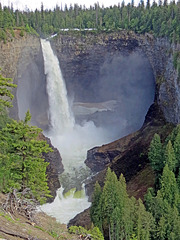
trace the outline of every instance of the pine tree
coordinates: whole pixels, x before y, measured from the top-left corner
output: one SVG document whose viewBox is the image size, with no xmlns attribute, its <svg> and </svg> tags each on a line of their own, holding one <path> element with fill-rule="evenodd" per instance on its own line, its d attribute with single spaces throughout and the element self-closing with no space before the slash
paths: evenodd
<svg viewBox="0 0 180 240">
<path fill-rule="evenodd" d="M 177 206 L 179 202 L 179 192 L 175 176 L 173 172 L 169 170 L 169 168 L 167 164 L 166 164 L 163 170 L 163 172 L 162 176 L 160 180 L 161 186 L 160 190 L 159 190 L 163 199 L 163 200 L 167 201 L 170 206 Z"/>
<path fill-rule="evenodd" d="M 51 149 L 45 141 L 38 140 L 38 135 L 42 130 L 34 126 L 29 126 L 28 123 L 31 119 L 31 114 L 30 116 L 29 110 L 26 114 L 25 120 L 18 122 L 14 120 L 5 127 L 1 132 L 1 145 L 3 145 L 2 149 L 4 149 L 5 153 L 8 157 L 8 162 L 6 163 L 6 167 L 10 173 L 9 179 L 6 185 L 6 189 L 14 187 L 22 191 L 26 188 L 30 188 L 34 195 L 41 203 L 45 201 L 46 197 L 50 197 L 47 183 L 46 170 L 47 164 L 42 157 L 42 152 L 47 152 L 52 151 Z M 2 167 L 4 163 L 3 158 L 1 156 L 0 166 Z M 0 172 L 2 169 L 0 167 Z"/>
<path fill-rule="evenodd" d="M 130 199 L 127 193 L 126 184 L 125 178 L 124 177 L 122 173 L 119 178 L 119 183 L 118 181 L 119 187 L 119 200 L 117 204 L 117 205 L 119 209 L 119 226 L 116 227 L 119 228 L 119 237 L 122 239 L 129 239 L 133 232 L 133 219 L 134 203 L 135 203 L 133 198 Z M 116 223 L 117 220 L 118 219 L 114 219 Z"/>
<path fill-rule="evenodd" d="M 176 207 L 173 207 L 173 209 L 170 205 L 166 205 L 166 208 L 165 208 L 163 213 L 159 220 L 157 227 L 157 237 L 155 238 L 162 240 L 170 239 L 171 240 L 179 240 L 180 236 L 180 218 L 179 213 Z"/>
<path fill-rule="evenodd" d="M 98 182 L 96 182 L 93 194 L 92 200 L 92 204 L 90 210 L 91 221 L 93 222 L 94 226 L 97 226 L 101 231 L 101 233 L 103 229 L 102 228 L 102 208 L 101 204 L 103 204 L 101 200 L 102 191 L 100 186 Z"/>
<path fill-rule="evenodd" d="M 151 142 L 148 154 L 148 157 L 152 167 L 156 173 L 157 175 L 161 173 L 164 166 L 163 159 L 163 152 L 161 140 L 159 135 L 157 134 L 155 134 Z"/>
<path fill-rule="evenodd" d="M 153 217 L 151 213 L 146 211 L 144 204 L 143 204 L 141 199 L 140 198 L 137 202 L 135 214 L 135 225 L 137 240 L 147 240 L 151 239 L 151 232 L 153 231 L 154 227 L 154 221 Z"/>
<path fill-rule="evenodd" d="M 177 162 L 175 154 L 171 141 L 169 139 L 167 146 L 166 144 L 165 154 L 164 152 L 165 163 L 168 164 L 169 170 L 175 172 L 177 166 Z"/>
<path fill-rule="evenodd" d="M 13 88 L 17 86 L 16 85 L 12 83 L 11 84 L 12 80 L 13 79 L 3 77 L 0 73 L 0 107 L 1 105 L 7 107 L 12 107 L 12 105 L 10 101 L 5 98 L 10 98 L 12 100 L 14 97 L 9 88 Z"/>
<path fill-rule="evenodd" d="M 178 132 L 174 142 L 173 148 L 174 148 L 175 155 L 177 163 L 177 166 L 180 167 L 180 132 Z"/>
<path fill-rule="evenodd" d="M 107 224 L 109 229 L 109 237 L 111 234 L 111 223 L 112 213 L 113 211 L 116 207 L 120 198 L 119 192 L 118 183 L 117 177 L 114 172 L 111 172 L 110 168 L 108 168 L 106 176 L 105 183 L 102 194 L 102 203 L 103 201 L 102 208 L 103 224 Z"/>
<path fill-rule="evenodd" d="M 118 181 L 117 177 L 114 172 L 112 172 L 108 167 L 105 183 L 101 197 L 102 221 L 104 229 L 105 230 L 106 230 L 108 225 L 109 237 L 111 240 L 122 239 L 129 239 L 133 232 L 133 219 L 131 215 L 132 211 L 132 204 L 133 200 L 129 199 L 126 188 L 126 184 L 125 179 L 121 173 L 120 177 Z"/>
</svg>

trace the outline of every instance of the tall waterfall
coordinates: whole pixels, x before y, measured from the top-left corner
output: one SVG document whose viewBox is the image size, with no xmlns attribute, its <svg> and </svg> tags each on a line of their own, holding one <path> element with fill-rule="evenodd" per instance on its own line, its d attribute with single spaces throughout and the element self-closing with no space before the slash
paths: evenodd
<svg viewBox="0 0 180 240">
<path fill-rule="evenodd" d="M 47 90 L 49 101 L 49 117 L 51 125 L 51 128 L 47 135 L 51 140 L 52 144 L 57 147 L 60 152 L 65 170 L 65 172 L 60 176 L 60 180 L 62 187 L 57 191 L 57 195 L 53 203 L 44 205 L 40 208 L 51 216 L 53 216 L 62 223 L 66 223 L 80 212 L 89 207 L 88 197 L 85 194 L 83 182 L 88 176 L 89 172 L 84 163 L 87 154 L 87 150 L 93 147 L 112 140 L 104 129 L 96 127 L 93 122 L 87 122 L 82 126 L 75 124 L 74 118 L 71 111 L 68 101 L 66 87 L 62 75 L 58 60 L 53 52 L 49 41 L 45 40 L 41 40 L 44 59 L 45 72 L 47 80 Z"/>
<path fill-rule="evenodd" d="M 44 62 L 45 73 L 47 77 L 47 90 L 49 98 L 49 111 L 50 123 L 52 127 L 52 130 L 54 130 L 60 134 L 61 133 L 67 129 L 72 128 L 73 128 L 74 124 L 74 120 L 73 116 L 70 111 L 70 108 L 68 103 L 66 87 L 64 82 L 57 57 L 54 54 L 49 41 L 41 39 L 41 43 L 43 52 Z"/>
</svg>

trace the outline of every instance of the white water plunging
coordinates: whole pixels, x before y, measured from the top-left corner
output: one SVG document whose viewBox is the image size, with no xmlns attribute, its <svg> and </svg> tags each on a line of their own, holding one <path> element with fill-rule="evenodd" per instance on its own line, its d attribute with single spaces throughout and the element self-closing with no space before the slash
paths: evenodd
<svg viewBox="0 0 180 240">
<path fill-rule="evenodd" d="M 77 214 L 90 206 L 88 199 L 85 195 L 85 191 L 83 185 L 83 180 L 87 177 L 84 162 L 86 158 L 87 150 L 93 147 L 112 140 L 108 136 L 109 134 L 104 129 L 95 127 L 94 122 L 87 122 L 82 126 L 75 124 L 74 118 L 69 107 L 66 88 L 57 57 L 53 53 L 50 43 L 46 40 L 41 40 L 44 60 L 45 73 L 47 77 L 47 90 L 49 101 L 49 117 L 51 128 L 47 135 L 50 137 L 52 144 L 57 147 L 61 154 L 65 170 L 64 177 L 60 180 L 63 187 L 68 189 L 74 189 L 64 196 L 62 188 L 57 191 L 57 195 L 53 203 L 44 205 L 40 208 L 50 215 L 56 217 L 56 219 L 62 223 L 66 223 Z M 82 190 L 75 194 L 75 190 Z"/>
<path fill-rule="evenodd" d="M 66 129 L 73 128 L 74 124 L 74 119 L 70 111 L 69 105 L 68 103 L 66 87 L 64 82 L 57 57 L 54 54 L 49 41 L 41 39 L 41 43 L 43 52 L 45 73 L 47 77 L 47 90 L 49 98 L 49 115 L 51 127 L 51 129 L 56 131 L 56 135 L 57 133 L 59 134 L 66 130 Z"/>
</svg>

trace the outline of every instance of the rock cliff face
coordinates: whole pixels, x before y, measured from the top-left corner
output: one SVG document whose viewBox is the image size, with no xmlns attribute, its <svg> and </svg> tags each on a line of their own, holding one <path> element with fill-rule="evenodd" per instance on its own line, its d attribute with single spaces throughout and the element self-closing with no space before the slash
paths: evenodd
<svg viewBox="0 0 180 240">
<path fill-rule="evenodd" d="M 96 172 L 98 168 L 99 173 L 94 176 L 89 182 L 87 182 L 86 188 L 87 192 L 91 200 L 91 195 L 93 191 L 94 185 L 96 181 L 100 181 L 99 182 L 102 187 L 103 185 L 105 174 L 107 167 L 110 167 L 116 174 L 119 177 L 122 172 L 125 177 L 126 181 L 128 182 L 139 172 L 145 168 L 148 163 L 148 157 L 147 157 L 149 145 L 155 133 L 158 133 L 161 137 L 163 141 L 171 131 L 173 127 L 173 124 L 167 123 L 164 117 L 162 112 L 159 108 L 157 104 L 153 104 L 150 108 L 146 117 L 143 127 L 139 130 L 109 144 L 107 144 L 97 148 L 94 153 L 94 149 L 89 150 L 87 156 L 86 163 L 90 168 Z M 142 189 L 144 194 L 149 186 L 147 184 L 146 189 Z M 138 196 L 142 197 L 142 194 L 139 192 Z M 110 154 L 108 154 L 113 152 L 114 156 Z M 154 177 L 152 172 L 152 178 Z M 89 154 L 90 156 L 88 159 Z"/>
<path fill-rule="evenodd" d="M 176 51 L 180 51 L 180 44 L 175 45 L 170 43 L 167 39 L 155 39 L 151 36 L 147 34 L 146 37 L 140 40 L 140 44 L 142 48 L 145 52 L 151 64 L 156 81 L 156 93 L 157 101 L 167 121 L 176 124 L 180 123 L 180 89 L 177 70 L 174 68 L 173 61 L 173 56 Z"/>
<path fill-rule="evenodd" d="M 64 170 L 63 164 L 62 163 L 62 159 L 60 154 L 57 148 L 54 147 L 51 143 L 50 139 L 46 137 L 42 134 L 41 137 L 41 139 L 45 140 L 53 150 L 53 152 L 45 153 L 43 153 L 43 156 L 46 162 L 50 163 L 49 164 L 47 168 L 48 184 L 51 194 L 54 197 L 48 199 L 48 202 L 52 202 L 54 199 L 56 195 L 56 190 L 60 188 L 61 186 L 59 180 L 59 174 L 61 174 Z"/>
<path fill-rule="evenodd" d="M 109 166 L 119 175 L 122 171 L 128 181 L 132 179 L 132 176 L 141 171 L 148 162 L 147 157 L 147 153 L 148 147 L 153 135 L 158 131 L 164 139 L 171 129 L 172 125 L 166 122 L 176 124 L 180 122 L 180 97 L 177 72 L 174 68 L 173 63 L 173 53 L 180 50 L 180 45 L 171 45 L 167 39 L 156 39 L 147 33 L 145 36 L 135 34 L 131 32 L 122 31 L 117 33 L 104 33 L 98 34 L 89 32 L 63 33 L 52 39 L 51 42 L 54 50 L 58 57 L 64 78 L 66 82 L 69 97 L 77 103 L 76 108 L 81 106 L 93 106 L 89 104 L 83 105 L 83 103 L 94 103 L 93 107 L 87 111 L 93 110 L 98 106 L 102 106 L 106 102 L 115 102 L 115 109 L 118 111 L 113 111 L 107 107 L 106 111 L 99 110 L 90 115 L 86 120 L 92 120 L 98 125 L 108 126 L 111 122 L 110 130 L 117 132 L 117 137 L 128 135 L 119 140 L 101 147 L 96 147 L 88 151 L 86 163 L 94 172 L 100 172 L 87 186 L 87 190 L 90 196 L 93 188 L 93 183 L 98 179 L 102 185 L 103 183 L 105 169 Z M 6 44 L 0 43 L 1 54 L 0 61 L 0 66 L 3 71 L 3 75 L 13 78 L 18 84 L 18 88 L 14 102 L 15 108 L 11 113 L 16 119 L 19 115 L 22 119 L 28 107 L 30 108 L 33 122 L 44 129 L 48 127 L 47 113 L 48 111 L 48 101 L 46 91 L 46 79 L 44 73 L 43 59 L 40 41 L 37 37 L 31 36 L 26 36 L 22 38 L 17 33 L 16 38 Z M 145 115 L 149 107 L 154 102 L 147 115 L 143 126 Z M 80 116 L 75 119 L 82 122 L 85 116 Z M 140 90 L 135 87 L 140 85 Z M 121 125 L 125 130 L 122 132 Z M 24 99 L 24 102 L 17 100 Z M 50 172 L 54 171 L 50 167 Z M 125 120 L 122 116 L 126 116 Z M 139 131 L 133 132 L 138 129 Z"/>
<path fill-rule="evenodd" d="M 155 39 L 151 34 L 142 35 L 138 35 L 131 32 L 121 31 L 117 33 L 105 33 L 97 34 L 88 32 L 82 33 L 63 33 L 52 40 L 52 44 L 59 59 L 64 78 L 65 78 L 69 94 L 76 101 L 102 101 L 107 100 L 107 91 L 104 96 L 104 88 L 110 86 L 106 84 L 108 69 L 112 75 L 112 71 L 110 63 L 113 63 L 117 69 L 121 67 L 117 59 L 121 56 L 124 58 L 135 55 L 135 59 L 141 63 L 138 70 L 145 67 L 144 78 L 149 77 L 146 75 L 148 70 L 150 73 L 152 68 L 153 75 L 156 81 L 156 99 L 167 121 L 176 124 L 180 122 L 179 111 L 179 87 L 177 81 L 177 72 L 174 68 L 173 63 L 173 53 L 176 51 L 180 51 L 180 45 L 174 45 L 169 43 L 168 39 Z M 119 89 L 117 84 L 112 90 L 115 98 L 119 93 Z M 127 72 L 129 66 L 135 63 L 128 59 L 128 63 L 125 67 Z M 121 68 L 119 72 L 116 70 L 116 75 L 123 73 Z M 143 62 L 141 62 L 139 56 L 143 57 Z M 114 76 L 111 75 L 112 80 L 111 84 L 114 80 Z M 135 75 L 134 71 L 129 74 Z"/>
<path fill-rule="evenodd" d="M 83 103 L 94 103 L 94 109 L 97 103 L 115 102 L 115 106 L 113 110 L 107 108 L 107 111 L 97 111 L 90 115 L 86 115 L 83 119 L 83 114 L 76 116 L 76 121 L 81 120 L 93 120 L 96 125 L 110 130 L 114 135 L 114 140 L 128 134 L 140 128 L 144 121 L 144 117 L 149 107 L 154 102 L 155 83 L 152 68 L 146 55 L 140 45 L 139 40 L 134 34 L 129 34 L 123 31 L 119 33 L 100 33 L 102 34 L 88 32 L 83 35 L 79 33 L 65 33 L 56 37 L 52 41 L 52 45 L 58 57 L 63 75 L 66 82 L 67 88 L 70 98 L 73 98 L 74 102 Z"/>
<path fill-rule="evenodd" d="M 109 166 L 115 171 L 118 176 L 123 173 L 128 181 L 135 175 L 145 167 L 148 162 L 147 153 L 150 142 L 155 132 L 158 132 L 164 139 L 172 128 L 172 124 L 167 124 L 167 122 L 175 124 L 180 123 L 179 114 L 179 87 L 177 81 L 177 73 L 173 65 L 173 53 L 179 50 L 180 46 L 171 45 L 167 39 L 156 39 L 148 33 L 144 36 L 135 34 L 131 32 L 127 33 L 122 31 L 118 33 L 100 34 L 86 33 L 82 34 L 76 33 L 65 33 L 52 40 L 53 47 L 59 59 L 64 78 L 65 78 L 69 94 L 74 97 L 75 101 L 90 101 L 98 102 L 113 99 L 118 99 L 118 104 L 121 105 L 120 93 L 118 86 L 122 86 L 119 80 L 112 90 L 113 93 L 110 97 L 108 90 L 105 94 L 104 88 L 111 88 L 106 83 L 108 73 L 112 76 L 110 83 L 112 86 L 114 79 L 113 72 L 115 72 L 116 76 L 121 75 L 123 70 L 120 66 L 123 58 L 135 56 L 136 61 L 140 63 L 138 70 L 145 68 L 143 73 L 144 80 L 150 76 L 155 79 L 155 94 L 154 103 L 147 113 L 144 125 L 139 131 L 132 133 L 135 130 L 128 124 L 129 135 L 109 144 L 94 148 L 88 151 L 87 156 L 86 163 L 95 174 L 100 171 L 86 186 L 87 191 L 90 196 L 93 190 L 93 184 L 97 179 L 103 185 L 105 169 Z M 134 78 L 136 72 L 129 68 L 135 61 L 127 60 L 126 70 Z M 136 118 L 139 106 L 136 109 L 135 100 L 132 104 L 135 110 L 128 120 Z M 121 70 L 119 71 L 112 70 L 112 65 Z M 120 112 L 124 114 L 122 106 Z M 119 114 L 119 125 L 121 123 Z M 102 116 L 107 119 L 107 115 Z M 142 56 L 143 61 L 139 60 Z M 116 60 L 121 58 L 121 61 Z M 148 70 L 150 75 L 147 75 Z"/>
<path fill-rule="evenodd" d="M 15 31 L 15 37 L 11 41 L 6 43 L 0 42 L 0 67 L 2 71 L 3 76 L 12 78 L 14 82 L 18 85 L 17 89 L 13 90 L 13 93 L 15 97 L 13 101 L 14 108 L 10 110 L 10 114 L 12 118 L 19 119 L 19 118 L 24 119 L 25 113 L 29 108 L 32 115 L 32 124 L 38 125 L 40 128 L 46 129 L 48 125 L 47 117 L 48 105 L 48 100 L 46 92 L 46 79 L 44 73 L 44 69 L 43 58 L 40 41 L 38 37 L 30 35 L 26 35 L 20 38 L 19 31 Z M 60 155 L 57 149 L 53 147 L 49 139 L 42 135 L 41 138 L 46 141 L 52 147 L 54 151 L 52 153 L 44 154 L 45 160 L 50 163 L 47 169 L 48 183 L 52 196 L 55 197 L 56 191 L 60 186 L 59 179 L 59 175 L 63 170 L 62 160 Z M 50 202 L 54 199 L 49 199 Z"/>
<path fill-rule="evenodd" d="M 44 129 L 47 128 L 48 123 L 47 122 L 48 100 L 46 92 L 46 81 L 44 73 L 43 57 L 41 49 L 40 40 L 38 37 L 30 35 L 25 35 L 24 37 L 20 37 L 18 29 L 15 33 L 15 38 L 5 44 L 2 41 L 0 44 L 1 53 L 0 62 L 0 66 L 2 70 L 2 74 L 6 77 L 12 78 L 14 82 L 18 84 L 17 89 L 14 89 L 14 95 L 15 97 L 13 102 L 14 108 L 10 110 L 10 115 L 18 120 L 18 116 L 23 119 L 28 108 L 32 115 L 32 123 L 35 124 Z M 23 101 L 20 100 L 23 99 Z"/>
</svg>

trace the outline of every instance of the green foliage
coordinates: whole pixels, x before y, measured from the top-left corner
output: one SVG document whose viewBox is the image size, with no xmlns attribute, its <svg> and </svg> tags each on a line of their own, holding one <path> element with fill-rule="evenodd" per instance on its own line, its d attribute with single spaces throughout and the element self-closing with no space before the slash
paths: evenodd
<svg viewBox="0 0 180 240">
<path fill-rule="evenodd" d="M 177 69 L 178 63 L 178 61 L 180 61 L 179 57 L 180 59 L 180 51 L 179 53 L 178 51 L 174 53 L 173 56 L 173 64 L 175 69 Z"/>
<path fill-rule="evenodd" d="M 141 199 L 140 198 L 137 202 L 135 210 L 135 214 L 136 230 L 135 228 L 136 235 L 138 240 L 142 239 L 146 240 L 151 239 L 151 232 L 153 232 L 155 226 L 154 225 L 154 219 L 151 213 L 146 211 L 144 204 L 143 204 Z"/>
<path fill-rule="evenodd" d="M 151 165 L 155 172 L 158 179 L 160 179 L 164 166 L 167 164 L 170 170 L 174 172 L 176 177 L 177 177 L 177 173 L 179 172 L 180 162 L 180 157 L 179 159 L 180 153 L 180 125 L 177 125 L 173 130 L 171 134 L 168 136 L 163 144 L 161 142 L 160 136 L 157 134 L 154 135 L 154 137 L 151 142 L 148 154 L 148 157 Z"/>
<path fill-rule="evenodd" d="M 4 29 L 0 29 L 0 40 L 2 40 L 4 41 L 5 44 L 7 40 L 7 35 L 5 30 Z"/>
<path fill-rule="evenodd" d="M 4 78 L 0 73 L 0 107 L 3 106 L 8 107 L 12 107 L 12 105 L 10 101 L 8 99 L 12 100 L 14 98 L 13 94 L 12 94 L 10 89 L 15 87 L 18 86 L 12 83 L 11 84 L 12 80 L 13 79 L 8 78 Z"/>
<path fill-rule="evenodd" d="M 102 208 L 102 204 L 103 204 L 101 199 L 102 193 L 102 191 L 100 185 L 96 182 L 93 195 L 92 199 L 93 203 L 90 209 L 90 214 L 92 222 L 102 231 L 102 214 L 101 210 Z"/>
<path fill-rule="evenodd" d="M 26 188 L 30 188 L 33 194 L 41 203 L 45 202 L 46 198 L 50 196 L 47 184 L 46 170 L 47 164 L 42 157 L 42 153 L 45 152 L 52 151 L 51 149 L 45 141 L 38 140 L 38 135 L 42 130 L 34 126 L 29 126 L 28 123 L 31 118 L 29 111 L 26 114 L 25 120 L 18 122 L 14 120 L 7 124 L 6 127 L 1 130 L 0 135 L 0 142 L 1 146 L 0 153 L 0 177 L 1 175 L 0 187 L 1 191 L 6 192 L 10 191 L 11 188 L 16 188 L 21 191 Z"/>
<path fill-rule="evenodd" d="M 180 218 L 180 213 L 179 215 L 180 207 L 180 190 L 179 179 L 180 170 L 179 172 L 180 164 L 179 156 L 180 150 L 180 126 L 178 125 L 167 138 L 164 144 L 159 146 L 159 147 L 162 152 L 162 160 L 165 165 L 162 170 L 162 175 L 160 174 L 158 175 L 159 181 L 159 188 L 156 195 L 152 189 L 149 189 L 145 197 L 145 201 L 146 205 L 148 211 L 151 212 L 155 220 L 155 230 L 152 235 L 154 239 L 180 239 L 180 224 L 179 226 Z M 158 153 L 158 145 L 157 143 L 156 149 Z"/>
<path fill-rule="evenodd" d="M 179 1 L 175 3 L 174 0 L 168 4 L 161 5 L 161 0 L 158 5 L 154 2 L 151 6 L 148 1 L 145 8 L 143 0 L 138 6 L 128 3 L 126 6 L 124 2 L 120 4 L 105 8 L 96 3 L 88 8 L 80 6 L 77 4 L 72 5 L 68 9 L 66 5 L 64 9 L 58 5 L 52 10 L 44 10 L 44 6 L 39 10 L 32 11 L 28 10 L 23 12 L 6 7 L 0 10 L 0 28 L 5 29 L 21 27 L 24 28 L 26 32 L 32 32 L 31 28 L 44 36 L 60 31 L 62 29 L 71 29 L 78 28 L 83 31 L 86 28 L 96 29 L 95 32 L 106 31 L 104 32 L 118 31 L 122 29 L 131 30 L 137 33 L 151 33 L 158 37 L 169 37 L 171 41 L 176 42 L 180 41 L 180 30 L 179 26 L 180 20 L 180 6 Z M 5 42 L 6 35 L 5 32 L 2 32 L 3 36 L 2 37 Z M 22 31 L 20 35 L 24 35 Z"/>
<path fill-rule="evenodd" d="M 117 178 L 114 172 L 109 169 L 107 171 L 105 183 L 102 192 L 98 183 L 96 183 L 93 198 L 91 209 L 91 219 L 94 225 L 97 226 L 107 234 L 108 231 L 109 235 L 109 239 L 115 240 L 118 239 L 131 239 L 133 235 L 135 239 L 150 239 L 152 229 L 154 225 L 153 218 L 150 213 L 146 212 L 145 208 L 143 204 L 139 199 L 138 203 L 134 198 L 129 198 L 127 192 L 125 179 L 121 173 L 119 180 Z"/>
<path fill-rule="evenodd" d="M 169 140 L 167 145 L 166 146 L 164 154 L 165 163 L 166 163 L 171 171 L 175 171 L 177 166 L 177 161 L 173 147 L 171 141 Z"/>
<path fill-rule="evenodd" d="M 70 227 L 69 227 L 68 231 L 70 231 L 68 232 L 72 234 L 83 235 L 81 236 L 86 237 L 87 233 L 87 230 L 81 226 L 72 226 Z"/>
<path fill-rule="evenodd" d="M 0 130 L 7 125 L 5 124 L 11 121 L 10 120 L 10 119 L 7 113 L 7 110 L 5 109 L 5 105 L 4 107 L 1 103 L 0 106 Z"/>
<path fill-rule="evenodd" d="M 24 35 L 24 31 L 25 30 L 21 29 L 20 34 L 21 37 L 25 36 Z"/>
<path fill-rule="evenodd" d="M 164 168 L 163 152 L 163 148 L 160 137 L 158 134 L 155 134 L 151 142 L 148 154 L 148 157 L 151 165 L 157 176 L 158 177 L 162 172 L 163 166 Z"/>
<path fill-rule="evenodd" d="M 74 234 L 82 236 L 80 237 L 86 239 L 87 236 L 89 238 L 87 239 L 98 240 L 104 240 L 104 238 L 101 232 L 98 228 L 99 227 L 93 227 L 92 229 L 88 230 L 87 230 L 84 228 L 80 226 L 72 226 L 68 229 L 69 233 Z"/>
<path fill-rule="evenodd" d="M 173 172 L 169 169 L 168 164 L 166 164 L 163 170 L 163 173 L 160 181 L 161 185 L 161 187 L 159 191 L 161 192 L 161 197 L 166 201 L 172 206 L 176 206 L 179 202 L 179 192 L 175 176 Z"/>
</svg>

